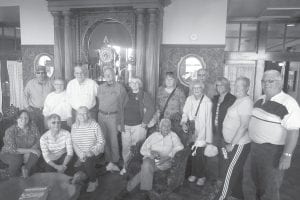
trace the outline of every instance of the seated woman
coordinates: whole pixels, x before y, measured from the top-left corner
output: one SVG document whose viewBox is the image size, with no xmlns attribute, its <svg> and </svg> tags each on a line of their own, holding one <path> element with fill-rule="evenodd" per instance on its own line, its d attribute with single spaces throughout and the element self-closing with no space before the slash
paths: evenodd
<svg viewBox="0 0 300 200">
<path fill-rule="evenodd" d="M 39 149 L 39 143 L 40 135 L 37 126 L 30 119 L 28 111 L 22 110 L 18 112 L 16 123 L 10 127 L 6 130 L 5 135 L 3 139 L 4 145 L 0 157 L 3 162 L 9 165 L 9 175 L 13 177 L 19 175 L 22 168 L 22 175 L 27 178 L 32 168 L 37 162 L 39 158 L 41 153 Z"/>
<path fill-rule="evenodd" d="M 145 140 L 146 136 L 146 128 L 153 115 L 155 111 L 154 103 L 149 93 L 143 91 L 142 88 L 143 87 L 142 82 L 139 78 L 132 78 L 129 82 L 130 90 L 124 104 L 124 110 L 121 115 L 121 125 L 122 135 L 121 133 L 122 141 L 122 153 L 124 164 L 124 166 L 120 173 L 122 176 L 126 171 L 126 166 L 128 161 L 130 157 L 130 148 L 135 145 L 140 141 Z"/>
<path fill-rule="evenodd" d="M 40 143 L 42 154 L 44 159 L 47 164 L 46 171 L 50 172 L 54 172 L 65 173 L 71 175 L 72 170 L 71 169 L 72 167 L 70 162 L 72 158 L 73 154 L 73 149 L 72 144 L 71 137 L 69 132 L 61 128 L 61 119 L 59 115 L 55 114 L 51 114 L 48 118 L 48 124 L 49 130 L 43 134 L 40 139 Z"/>
<path fill-rule="evenodd" d="M 192 146 L 191 169 L 191 176 L 188 178 L 189 182 L 194 182 L 197 180 L 196 185 L 200 186 L 204 185 L 206 179 L 205 176 L 205 171 L 206 159 L 204 155 L 204 150 L 206 145 L 212 143 L 212 126 L 211 122 L 212 118 L 211 113 L 212 103 L 210 99 L 204 94 L 204 90 L 205 86 L 203 82 L 199 80 L 191 81 L 191 94 L 187 99 L 184 106 L 182 118 L 181 122 L 183 130 L 187 132 L 187 121 L 189 120 L 195 122 L 195 130 L 191 137 Z"/>
<path fill-rule="evenodd" d="M 86 192 L 93 192 L 97 188 L 98 184 L 98 180 L 96 176 L 96 168 L 95 168 L 97 157 L 100 153 L 104 152 L 104 148 L 105 142 L 101 129 L 98 123 L 93 120 L 90 116 L 89 109 L 83 106 L 78 108 L 77 112 L 76 121 L 72 126 L 71 133 L 71 137 L 74 150 L 81 164 L 80 170 L 82 170 L 87 175 L 89 182 Z"/>
<path fill-rule="evenodd" d="M 141 148 L 140 153 L 144 156 L 141 171 L 132 178 L 127 184 L 127 188 L 122 191 L 115 199 L 119 199 L 120 200 L 124 198 L 129 195 L 129 192 L 133 190 L 140 183 L 140 191 L 144 192 L 152 190 L 153 176 L 155 171 L 160 170 L 166 170 L 170 168 L 172 159 L 178 151 L 182 150 L 184 147 L 181 142 L 179 138 L 175 133 L 171 131 L 171 121 L 165 118 L 160 121 L 160 132 L 155 132 L 147 138 Z"/>
</svg>

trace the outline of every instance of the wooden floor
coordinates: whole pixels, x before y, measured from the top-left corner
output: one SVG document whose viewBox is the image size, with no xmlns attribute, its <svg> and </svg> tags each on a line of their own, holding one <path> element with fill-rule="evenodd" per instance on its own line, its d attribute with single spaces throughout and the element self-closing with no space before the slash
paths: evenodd
<svg viewBox="0 0 300 200">
<path fill-rule="evenodd" d="M 113 200 L 115 195 L 123 188 L 125 187 L 126 181 L 122 176 L 118 175 L 118 173 L 106 173 L 101 175 L 99 179 L 99 186 L 95 192 L 91 194 L 88 194 L 84 192 L 81 193 L 79 200 Z M 293 162 L 291 168 L 288 170 L 286 172 L 283 184 L 281 190 L 281 200 L 296 200 L 300 199 L 300 146 L 298 145 L 295 151 L 295 154 L 293 158 Z M 202 191 L 202 190 L 209 187 L 198 187 L 191 185 L 185 182 L 184 185 L 174 192 L 169 198 L 171 200 L 206 200 L 200 195 L 206 191 Z M 143 200 L 138 196 L 130 198 L 132 200 Z"/>
</svg>

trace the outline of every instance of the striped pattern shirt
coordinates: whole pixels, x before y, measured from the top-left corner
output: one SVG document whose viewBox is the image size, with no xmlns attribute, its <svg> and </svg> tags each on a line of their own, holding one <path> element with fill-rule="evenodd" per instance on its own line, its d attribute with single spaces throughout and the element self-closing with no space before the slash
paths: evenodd
<svg viewBox="0 0 300 200">
<path fill-rule="evenodd" d="M 300 109 L 296 100 L 284 92 L 280 92 L 280 93 L 274 96 L 268 101 L 265 100 L 265 95 L 260 98 L 254 105 L 251 118 L 249 124 L 249 135 L 252 140 L 253 141 L 260 144 L 263 143 L 269 143 L 277 145 L 281 145 L 285 144 L 286 135 L 288 130 L 298 130 L 300 127 Z"/>
<path fill-rule="evenodd" d="M 40 138 L 40 145 L 44 159 L 47 163 L 51 161 L 54 161 L 58 159 L 66 152 L 68 156 L 72 156 L 73 154 L 73 149 L 72 144 L 71 137 L 69 132 L 63 129 L 61 129 L 58 134 L 54 136 L 49 129 L 46 133 L 42 134 L 44 135 Z"/>
<path fill-rule="evenodd" d="M 86 126 L 79 126 L 77 123 L 73 124 L 71 132 L 71 136 L 74 150 L 77 156 L 81 159 L 83 158 L 83 154 L 89 151 L 92 151 L 95 155 L 99 155 L 100 153 L 104 151 L 104 149 L 105 141 L 100 127 L 98 123 L 94 121 L 92 121 Z"/>
</svg>

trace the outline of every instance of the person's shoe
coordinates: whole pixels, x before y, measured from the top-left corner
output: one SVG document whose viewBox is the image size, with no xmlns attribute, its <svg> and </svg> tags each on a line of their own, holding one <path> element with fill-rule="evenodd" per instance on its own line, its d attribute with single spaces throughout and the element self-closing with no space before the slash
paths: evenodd
<svg viewBox="0 0 300 200">
<path fill-rule="evenodd" d="M 95 191 L 98 186 L 98 180 L 94 181 L 96 182 L 89 182 L 88 186 L 86 190 L 86 192 L 91 192 Z"/>
<path fill-rule="evenodd" d="M 197 179 L 196 185 L 201 186 L 203 186 L 205 184 L 206 178 L 204 177 L 202 178 L 198 178 L 198 181 Z"/>
<path fill-rule="evenodd" d="M 125 187 L 115 198 L 114 196 L 114 200 L 122 200 L 130 195 L 130 193 Z"/>
<path fill-rule="evenodd" d="M 112 167 L 112 163 L 110 162 L 109 162 L 106 167 L 107 172 L 108 171 L 111 171 Z"/>
<path fill-rule="evenodd" d="M 120 175 L 124 176 L 122 175 L 126 174 L 126 169 L 124 168 L 120 171 Z"/>
<path fill-rule="evenodd" d="M 120 171 L 120 169 L 116 164 L 112 163 L 110 171 Z"/>
<path fill-rule="evenodd" d="M 195 182 L 196 178 L 195 176 L 189 176 L 188 179 L 188 181 L 192 183 L 193 182 Z"/>
</svg>

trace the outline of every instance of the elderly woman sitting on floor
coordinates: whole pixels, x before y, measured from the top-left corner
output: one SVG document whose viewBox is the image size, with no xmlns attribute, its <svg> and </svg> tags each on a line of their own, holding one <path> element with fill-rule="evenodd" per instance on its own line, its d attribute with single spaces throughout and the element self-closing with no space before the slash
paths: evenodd
<svg viewBox="0 0 300 200">
<path fill-rule="evenodd" d="M 96 121 L 91 118 L 90 113 L 88 108 L 84 106 L 78 108 L 77 112 L 76 121 L 72 126 L 71 132 L 71 136 L 74 150 L 81 164 L 80 169 L 82 171 L 87 175 L 89 182 L 88 187 L 86 191 L 89 192 L 93 192 L 97 188 L 98 184 L 98 180 L 96 174 L 96 163 L 97 157 L 100 153 L 104 152 L 104 148 L 105 142 L 101 129 L 99 125 Z"/>
<path fill-rule="evenodd" d="M 46 171 L 51 172 L 56 172 L 65 173 L 71 175 L 72 171 L 71 161 L 73 154 L 73 150 L 71 138 L 69 131 L 61 129 L 61 117 L 56 114 L 51 114 L 48 118 L 48 124 L 49 130 L 43 134 L 40 140 L 40 144 L 42 153 L 44 159 L 47 164 Z"/>
<path fill-rule="evenodd" d="M 5 135 L 3 139 L 4 145 L 1 152 L 0 157 L 3 162 L 9 165 L 9 176 L 18 176 L 22 170 L 22 175 L 26 178 L 30 172 L 31 168 L 36 164 L 41 153 L 39 149 L 39 143 L 40 135 L 37 126 L 30 119 L 28 111 L 22 110 L 18 113 L 16 123 L 10 127 L 6 130 Z"/>
<path fill-rule="evenodd" d="M 158 170 L 166 170 L 170 168 L 172 159 L 178 151 L 182 150 L 184 147 L 181 142 L 177 134 L 171 131 L 171 121 L 165 118 L 161 120 L 160 125 L 160 132 L 155 132 L 147 138 L 141 148 L 140 153 L 144 156 L 141 171 L 130 180 L 127 185 L 127 188 L 122 191 L 115 199 L 121 200 L 130 194 L 128 193 L 133 190 L 139 183 L 141 192 L 146 192 L 152 190 L 152 185 L 154 172 Z"/>
</svg>

